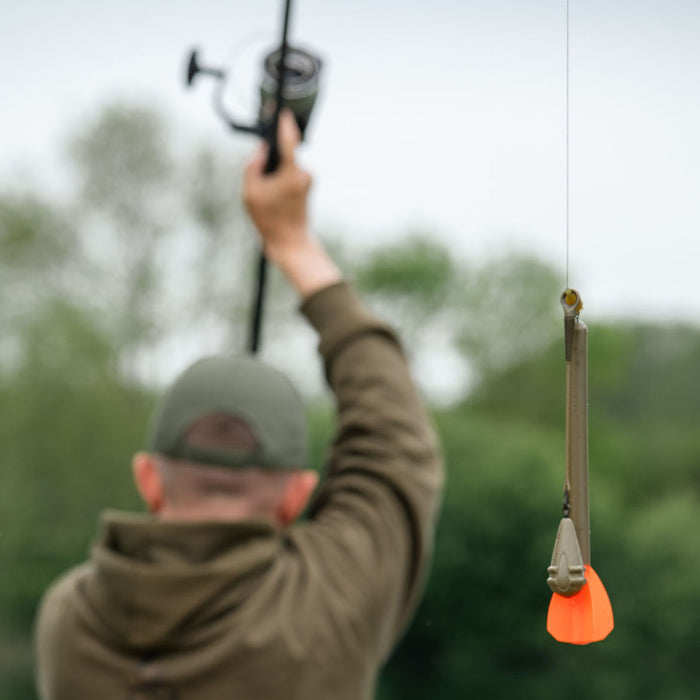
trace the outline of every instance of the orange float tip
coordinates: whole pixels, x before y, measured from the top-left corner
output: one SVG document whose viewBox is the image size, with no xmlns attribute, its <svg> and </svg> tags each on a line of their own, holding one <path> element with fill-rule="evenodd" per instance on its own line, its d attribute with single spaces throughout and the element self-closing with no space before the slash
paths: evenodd
<svg viewBox="0 0 700 700">
<path fill-rule="evenodd" d="M 584 570 L 587 582 L 579 592 L 572 596 L 567 597 L 554 593 L 550 602 L 547 620 L 547 631 L 558 641 L 572 644 L 583 645 L 603 640 L 607 637 L 614 627 L 612 608 L 606 591 L 600 579 L 589 564 Z"/>
</svg>

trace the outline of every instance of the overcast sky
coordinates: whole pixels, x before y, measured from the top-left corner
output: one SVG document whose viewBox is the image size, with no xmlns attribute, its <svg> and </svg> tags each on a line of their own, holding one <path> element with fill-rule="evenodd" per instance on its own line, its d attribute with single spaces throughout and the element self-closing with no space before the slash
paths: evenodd
<svg viewBox="0 0 700 700">
<path fill-rule="evenodd" d="M 316 227 L 366 242 L 397 238 L 411 228 L 428 229 L 455 247 L 456 254 L 479 258 L 513 247 L 544 256 L 565 274 L 565 0 L 374 0 L 294 0 L 292 39 L 319 52 L 325 60 L 322 93 L 302 158 L 316 176 L 313 205 Z M 571 285 L 579 287 L 590 314 L 700 320 L 697 268 L 700 257 L 700 96 L 700 3 L 696 0 L 571 0 Z M 263 33 L 273 43 L 280 24 L 281 0 L 230 1 L 78 0 L 25 0 L 3 8 L 0 29 L 0 183 L 10 182 L 29 169 L 40 179 L 60 179 L 59 144 L 66 133 L 114 98 L 149 100 L 162 107 L 185 130 L 208 138 L 225 152 L 247 152 L 250 140 L 229 135 L 210 109 L 211 85 L 203 81 L 187 92 L 182 81 L 186 51 L 195 44 L 209 63 L 224 63 L 234 55 L 238 102 L 251 106 L 257 78 L 252 72 Z"/>
</svg>

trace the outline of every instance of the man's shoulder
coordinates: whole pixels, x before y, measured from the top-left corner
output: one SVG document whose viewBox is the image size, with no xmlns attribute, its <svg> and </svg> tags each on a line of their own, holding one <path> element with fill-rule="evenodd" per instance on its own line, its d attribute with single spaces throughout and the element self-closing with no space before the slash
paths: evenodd
<svg viewBox="0 0 700 700">
<path fill-rule="evenodd" d="M 67 571 L 54 581 L 44 594 L 40 602 L 37 621 L 39 634 L 48 628 L 53 627 L 62 620 L 74 610 L 74 601 L 80 594 L 80 584 L 90 573 L 92 566 L 88 561 Z"/>
<path fill-rule="evenodd" d="M 39 605 L 34 632 L 34 643 L 36 658 L 36 674 L 40 697 L 69 697 L 55 689 L 61 687 L 66 673 L 70 676 L 78 666 L 74 655 L 76 643 L 82 636 L 80 632 L 83 616 L 82 611 L 84 604 L 80 601 L 84 598 L 82 582 L 90 575 L 93 566 L 89 563 L 85 563 L 67 571 L 52 583 L 45 593 Z"/>
</svg>

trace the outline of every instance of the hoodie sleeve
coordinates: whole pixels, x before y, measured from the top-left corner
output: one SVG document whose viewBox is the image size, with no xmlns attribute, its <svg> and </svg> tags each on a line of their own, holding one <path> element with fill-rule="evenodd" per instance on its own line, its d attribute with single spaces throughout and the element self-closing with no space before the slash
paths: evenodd
<svg viewBox="0 0 700 700">
<path fill-rule="evenodd" d="M 320 335 L 319 351 L 337 406 L 337 429 L 329 456 L 328 471 L 311 510 L 314 553 L 321 568 L 327 572 L 332 594 L 353 609 L 354 623 L 382 657 L 386 656 L 405 627 L 421 593 L 432 545 L 443 477 L 442 464 L 436 439 L 410 376 L 407 363 L 394 332 L 366 311 L 348 284 L 342 282 L 323 289 L 306 300 L 301 310 Z"/>
</svg>

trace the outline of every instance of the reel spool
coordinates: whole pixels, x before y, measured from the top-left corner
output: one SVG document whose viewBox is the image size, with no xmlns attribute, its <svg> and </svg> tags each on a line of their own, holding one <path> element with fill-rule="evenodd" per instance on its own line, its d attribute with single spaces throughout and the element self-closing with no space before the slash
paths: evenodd
<svg viewBox="0 0 700 700">
<path fill-rule="evenodd" d="M 302 49 L 288 47 L 285 60 L 284 82 L 282 96 L 283 105 L 291 110 L 294 115 L 303 139 L 318 94 L 322 62 L 319 58 Z M 281 49 L 279 48 L 267 54 L 263 62 L 263 77 L 260 88 L 260 108 L 258 120 L 265 132 L 271 128 L 275 112 L 279 80 Z"/>
</svg>

